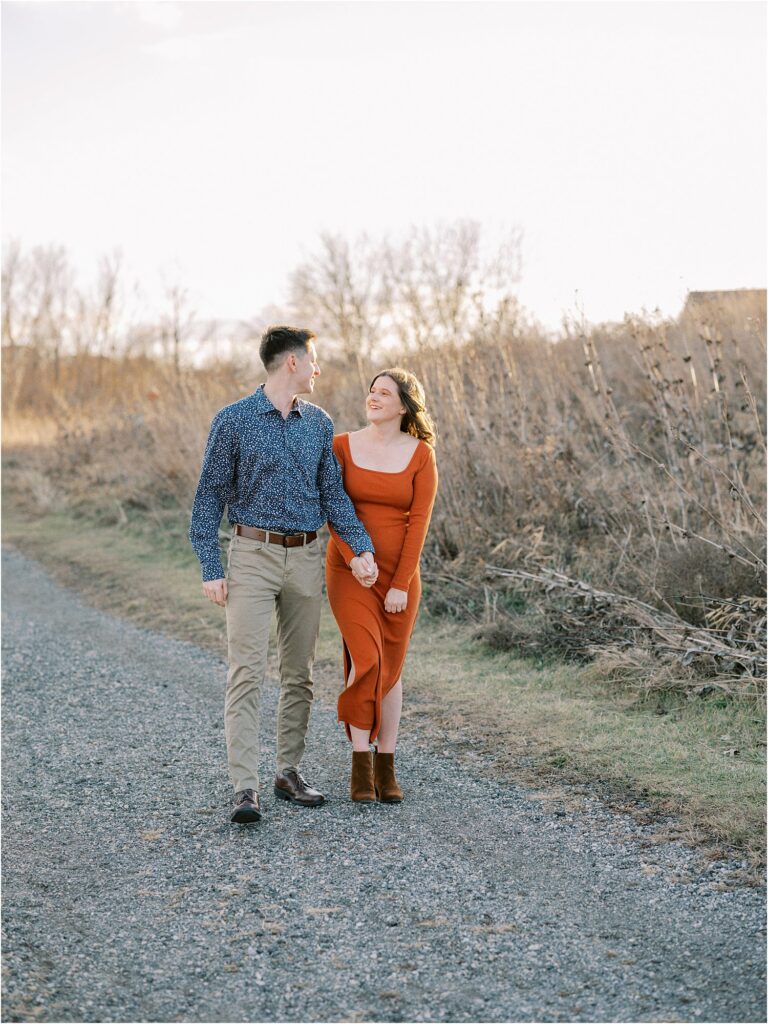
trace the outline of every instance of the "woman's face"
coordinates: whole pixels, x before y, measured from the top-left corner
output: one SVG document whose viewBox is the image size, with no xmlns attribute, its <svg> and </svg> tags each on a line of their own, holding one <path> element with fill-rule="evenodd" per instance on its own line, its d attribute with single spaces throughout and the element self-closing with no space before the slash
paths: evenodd
<svg viewBox="0 0 768 1024">
<path fill-rule="evenodd" d="M 366 411 L 368 422 L 378 424 L 400 419 L 406 410 L 400 398 L 397 383 L 387 375 L 377 377 L 373 383 L 366 400 Z"/>
</svg>

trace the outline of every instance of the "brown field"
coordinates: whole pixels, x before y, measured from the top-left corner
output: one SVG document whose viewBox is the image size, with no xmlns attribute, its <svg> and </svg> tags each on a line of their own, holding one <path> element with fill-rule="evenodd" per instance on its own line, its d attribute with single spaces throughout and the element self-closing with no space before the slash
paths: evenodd
<svg viewBox="0 0 768 1024">
<path fill-rule="evenodd" d="M 344 317 L 325 316 L 319 344 L 325 370 L 314 399 L 331 413 L 339 431 L 361 425 L 365 382 L 372 371 L 396 361 L 415 371 L 424 383 L 439 434 L 440 491 L 424 561 L 430 611 L 473 621 L 492 647 L 595 663 L 597 672 L 631 688 L 757 694 L 765 673 L 765 291 L 693 296 L 677 321 L 628 317 L 622 325 L 565 327 L 554 342 L 520 320 L 464 324 L 468 337 L 431 342 L 402 334 L 400 351 L 377 355 L 375 346 L 350 343 Z M 67 355 L 45 344 L 5 344 L 3 366 L 6 484 L 42 512 L 64 506 L 91 520 L 120 523 L 139 518 L 181 535 L 185 530 L 209 422 L 216 409 L 254 390 L 263 376 L 256 357 L 258 332 L 245 333 L 238 359 L 191 369 L 172 347 L 163 358 L 132 350 Z"/>
</svg>

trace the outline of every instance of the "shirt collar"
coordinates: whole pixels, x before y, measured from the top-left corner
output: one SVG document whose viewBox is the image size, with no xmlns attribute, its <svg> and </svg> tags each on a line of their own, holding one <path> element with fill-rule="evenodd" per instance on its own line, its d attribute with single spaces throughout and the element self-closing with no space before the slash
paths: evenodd
<svg viewBox="0 0 768 1024">
<path fill-rule="evenodd" d="M 254 394 L 257 414 L 264 414 L 273 411 L 278 411 L 264 392 L 264 386 L 262 383 Z M 302 399 L 296 397 L 291 412 L 296 412 L 302 417 L 306 403 Z"/>
</svg>

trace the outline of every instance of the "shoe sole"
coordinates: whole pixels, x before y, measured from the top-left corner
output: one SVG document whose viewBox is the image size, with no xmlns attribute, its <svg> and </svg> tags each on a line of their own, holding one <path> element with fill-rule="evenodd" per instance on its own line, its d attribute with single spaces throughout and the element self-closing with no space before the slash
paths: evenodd
<svg viewBox="0 0 768 1024">
<path fill-rule="evenodd" d="M 242 811 L 236 811 L 231 817 L 231 822 L 238 824 L 254 824 L 262 819 L 261 812 L 253 810 L 244 810 Z"/>
<path fill-rule="evenodd" d="M 325 802 L 325 798 L 312 802 L 301 801 L 294 798 L 284 790 L 276 786 L 274 788 L 274 793 L 277 798 L 296 805 L 304 807 L 319 807 Z"/>
<path fill-rule="evenodd" d="M 383 798 L 380 796 L 378 791 L 376 791 L 376 800 L 381 803 L 390 804 L 394 804 L 403 802 L 404 797 L 387 798 Z"/>
</svg>

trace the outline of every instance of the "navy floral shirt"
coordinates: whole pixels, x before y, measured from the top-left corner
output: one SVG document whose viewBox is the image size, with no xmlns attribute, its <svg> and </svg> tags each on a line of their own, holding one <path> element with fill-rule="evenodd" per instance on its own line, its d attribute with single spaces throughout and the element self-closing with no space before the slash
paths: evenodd
<svg viewBox="0 0 768 1024">
<path fill-rule="evenodd" d="M 371 540 L 355 513 L 354 507 L 343 487 L 340 467 L 333 453 L 333 421 L 321 408 L 297 398 L 286 420 L 264 393 L 263 384 L 251 395 L 219 411 L 213 419 L 203 459 L 202 469 L 193 505 L 189 537 L 201 564 L 203 581 L 224 578 L 218 535 L 225 504 L 230 524 L 242 524 L 288 534 L 318 530 L 327 520 L 356 553 L 374 550 Z"/>
</svg>

